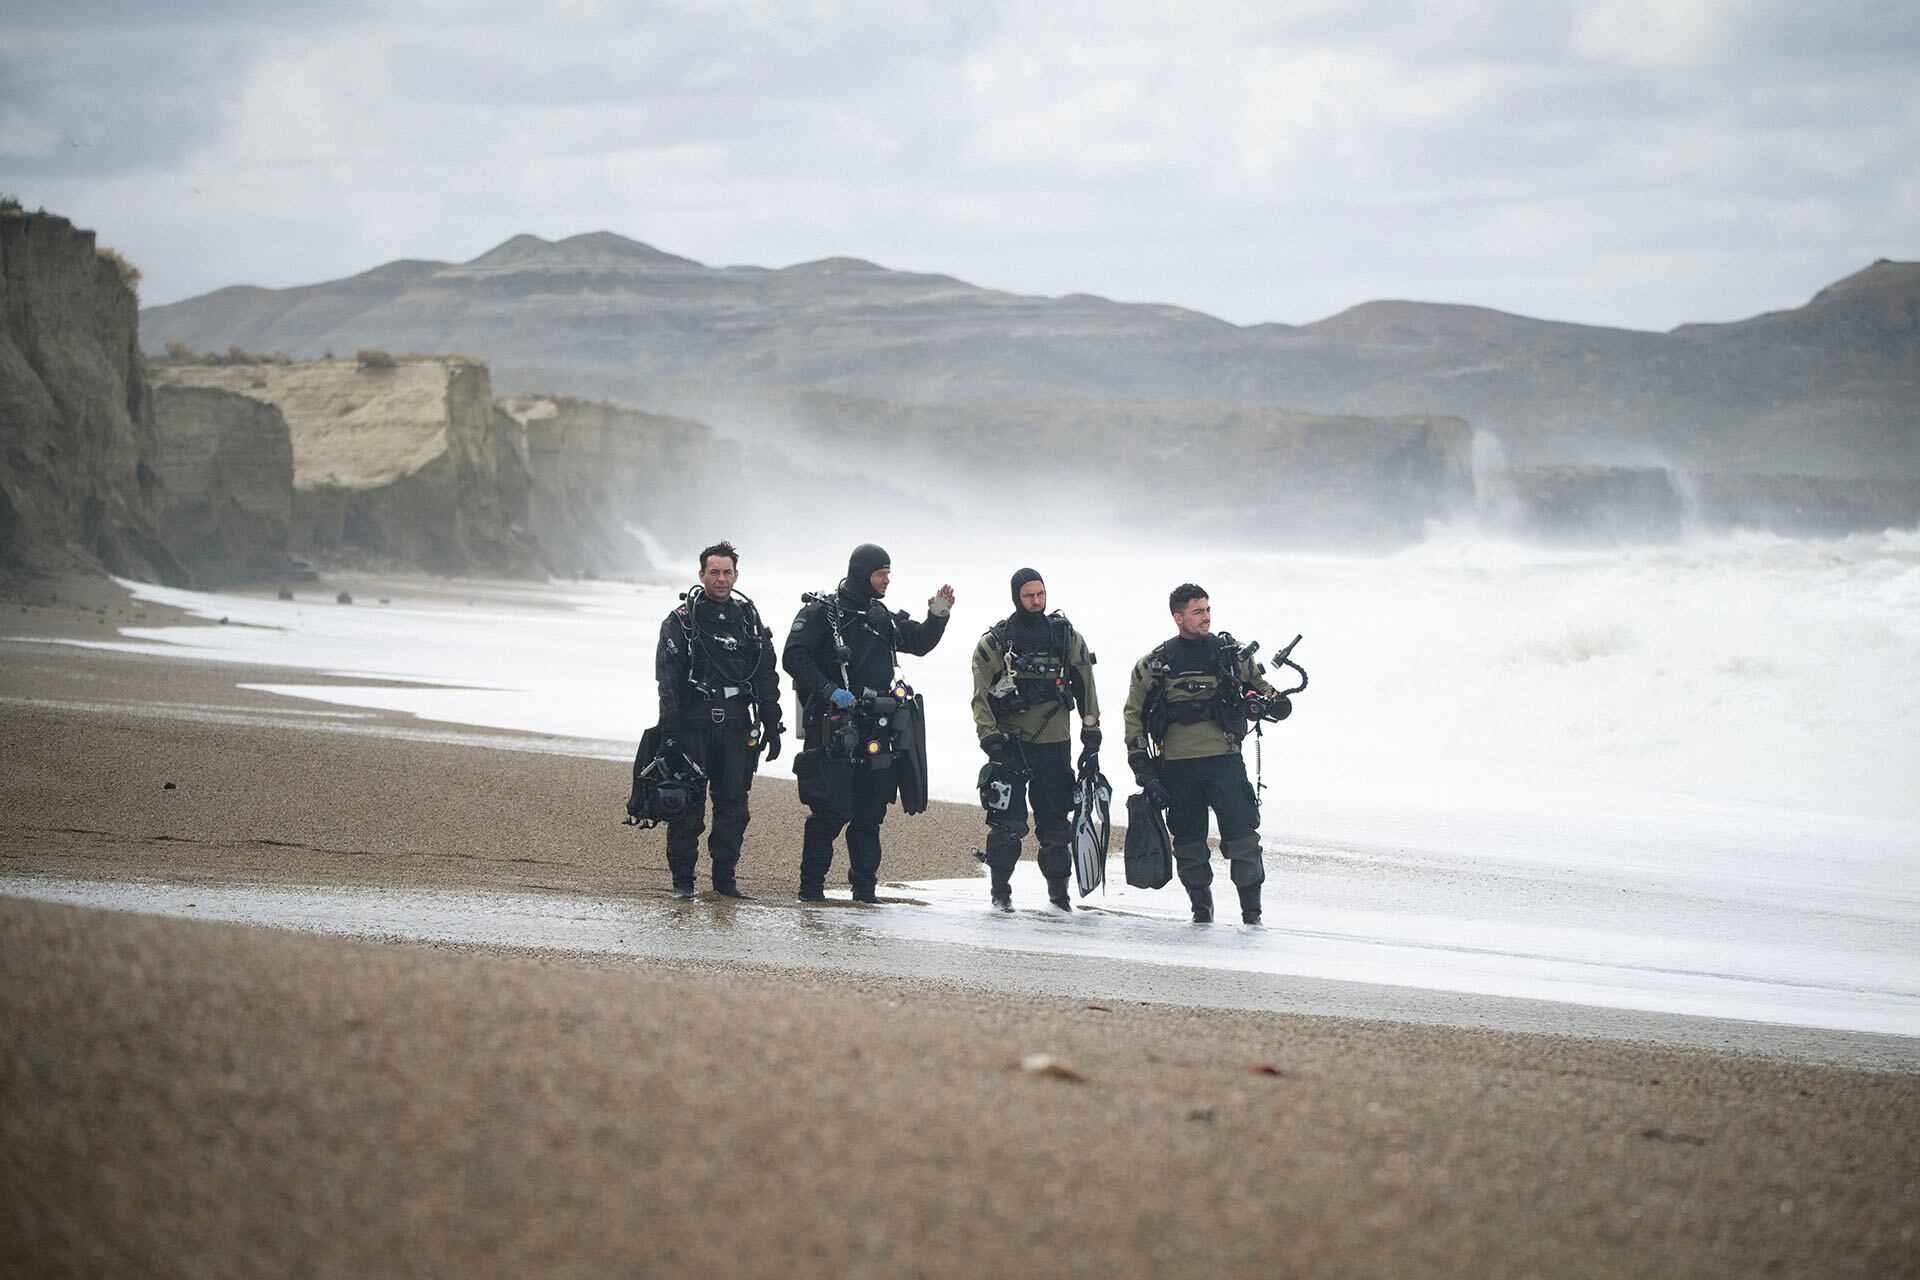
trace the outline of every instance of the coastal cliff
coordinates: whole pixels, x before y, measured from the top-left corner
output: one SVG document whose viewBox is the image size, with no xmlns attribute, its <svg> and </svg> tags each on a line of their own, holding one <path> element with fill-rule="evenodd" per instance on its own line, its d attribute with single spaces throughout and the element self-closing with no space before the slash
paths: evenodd
<svg viewBox="0 0 1920 1280">
<path fill-rule="evenodd" d="M 527 522 L 532 480 L 517 424 L 494 408 L 486 365 L 460 356 L 389 357 L 370 351 L 361 358 L 279 363 L 174 363 L 156 366 L 156 376 L 174 387 L 220 389 L 271 405 L 283 415 L 290 432 L 293 486 L 289 546 L 296 553 L 325 559 L 392 563 L 444 574 L 476 573 L 520 576 L 544 572 L 549 563 Z"/>
<path fill-rule="evenodd" d="M 620 573 L 653 567 L 643 544 L 644 533 L 664 533 L 696 515 L 697 480 L 710 472 L 713 433 L 704 425 L 689 419 L 643 412 L 614 402 L 555 395 L 502 396 L 496 403 L 521 431 L 531 479 L 527 520 L 555 565 L 573 572 Z"/>
<path fill-rule="evenodd" d="M 1019 458 L 1020 465 L 1094 481 L 1129 511 L 1151 511 L 1162 526 L 1212 534 L 1235 529 L 1306 544 L 1385 548 L 1419 540 L 1429 523 L 1457 516 L 1474 508 L 1470 426 L 1457 418 L 1416 415 L 1386 418 L 1298 413 L 1232 406 L 1189 406 L 1135 402 L 1053 402 L 1030 406 L 984 406 L 928 432 L 927 439 L 955 458 L 981 456 Z"/>
<path fill-rule="evenodd" d="M 205 587 L 288 575 L 292 568 L 288 554 L 293 514 L 294 470 L 291 434 L 282 413 L 270 404 L 217 388 L 162 385 L 153 388 L 161 451 L 158 468 L 166 489 L 161 518 L 161 535 L 190 571 L 196 585 Z"/>
<path fill-rule="evenodd" d="M 186 572 L 160 536 L 163 491 L 154 408 L 138 337 L 137 273 L 112 251 L 98 248 L 93 234 L 56 215 L 0 208 L 0 433 L 0 571 L 33 573 L 86 570 L 177 584 L 186 581 Z"/>
<path fill-rule="evenodd" d="M 1897 477 L 1864 478 L 1681 471 L 1654 467 L 1521 467 L 1508 472 L 1482 470 L 1476 477 L 1478 506 L 1482 527 L 1546 542 L 1587 545 L 1673 543 L 1690 534 L 1751 530 L 1796 537 L 1828 537 L 1920 525 L 1920 480 Z"/>
</svg>

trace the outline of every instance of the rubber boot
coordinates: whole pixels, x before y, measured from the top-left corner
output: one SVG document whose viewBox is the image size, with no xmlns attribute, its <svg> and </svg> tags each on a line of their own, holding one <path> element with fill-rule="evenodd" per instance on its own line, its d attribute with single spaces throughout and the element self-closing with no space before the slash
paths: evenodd
<svg viewBox="0 0 1920 1280">
<path fill-rule="evenodd" d="M 1072 905 L 1068 889 L 1068 883 L 1066 879 L 1048 880 L 1049 890 L 1049 902 L 1056 908 L 1062 911 L 1072 912 Z"/>
<path fill-rule="evenodd" d="M 854 902 L 875 905 L 879 903 L 876 885 L 854 885 L 851 896 Z"/>
<path fill-rule="evenodd" d="M 690 879 L 684 881 L 675 879 L 671 892 L 672 897 L 681 901 L 691 901 L 695 899 L 695 889 L 693 883 Z"/>
<path fill-rule="evenodd" d="M 822 885 L 802 882 L 797 893 L 797 900 L 802 902 L 815 903 L 822 903 L 828 901 Z"/>
<path fill-rule="evenodd" d="M 1258 925 L 1261 921 L 1261 884 L 1238 886 L 1238 892 L 1243 923 L 1249 925 Z"/>
<path fill-rule="evenodd" d="M 1192 922 L 1200 924 L 1211 924 L 1214 919 L 1213 899 L 1210 886 L 1187 886 L 1192 908 Z"/>
<path fill-rule="evenodd" d="M 735 880 L 728 880 L 724 881 L 716 880 L 713 886 L 715 892 L 723 897 L 743 901 L 755 901 L 754 896 L 741 889 Z"/>
<path fill-rule="evenodd" d="M 991 906 L 995 911 L 1011 913 L 1012 909 L 1010 877 L 1006 878 L 996 874 L 991 877 L 990 898 Z"/>
</svg>

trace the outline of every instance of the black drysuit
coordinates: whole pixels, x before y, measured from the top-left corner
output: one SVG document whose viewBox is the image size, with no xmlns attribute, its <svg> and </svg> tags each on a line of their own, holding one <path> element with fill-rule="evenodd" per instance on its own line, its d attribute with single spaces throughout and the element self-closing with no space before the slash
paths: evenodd
<svg viewBox="0 0 1920 1280">
<path fill-rule="evenodd" d="M 891 611 L 868 588 L 868 574 L 857 554 L 849 576 L 832 598 L 805 604 L 794 621 L 781 658 L 802 708 L 806 749 L 819 755 L 794 762 L 800 797 L 811 811 L 804 825 L 800 886 L 802 894 L 821 890 L 832 861 L 833 843 L 843 828 L 847 831 L 848 880 L 856 892 L 873 890 L 882 854 L 878 830 L 897 791 L 893 769 L 869 767 L 864 757 L 851 758 L 828 743 L 825 728 L 831 691 L 843 687 L 857 697 L 865 691 L 885 692 L 895 682 L 895 653 L 926 655 L 946 631 L 947 617 L 930 616 L 917 622 L 904 612 Z M 850 652 L 844 683 L 835 648 L 830 608 L 838 613 L 840 632 Z"/>
<path fill-rule="evenodd" d="M 751 601 L 737 594 L 722 601 L 697 590 L 661 623 L 656 658 L 661 733 L 707 771 L 706 791 L 712 796 L 713 822 L 708 848 L 713 883 L 717 889 L 732 889 L 749 814 L 748 795 L 760 754 L 754 728 L 778 735 L 780 723 L 778 675 L 771 632 L 764 627 Z M 692 887 L 700 835 L 706 828 L 705 799 L 698 796 L 685 817 L 668 824 L 667 859 L 676 887 Z"/>
</svg>

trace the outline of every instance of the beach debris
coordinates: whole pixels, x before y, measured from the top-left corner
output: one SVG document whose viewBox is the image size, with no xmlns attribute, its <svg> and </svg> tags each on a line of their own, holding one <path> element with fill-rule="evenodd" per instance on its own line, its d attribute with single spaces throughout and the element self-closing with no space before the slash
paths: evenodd
<svg viewBox="0 0 1920 1280">
<path fill-rule="evenodd" d="M 1670 1132 L 1658 1127 L 1645 1127 L 1640 1132 L 1641 1136 L 1650 1140 L 1661 1141 L 1682 1145 L 1707 1146 L 1707 1138 L 1676 1132 Z"/>
<path fill-rule="evenodd" d="M 351 605 L 353 601 L 351 594 L 344 590 L 339 592 L 336 598 L 336 603 L 343 605 Z"/>
<path fill-rule="evenodd" d="M 1041 1052 L 1026 1054 L 1019 1062 L 1020 1069 L 1028 1074 L 1044 1078 L 1059 1079 L 1077 1083 L 1086 1081 L 1084 1075 L 1053 1055 Z"/>
<path fill-rule="evenodd" d="M 1088 1010 L 1102 1012 L 1112 1012 L 1111 1008 L 1107 1006 L 1095 1004 L 1089 1004 L 1084 1007 Z"/>
<path fill-rule="evenodd" d="M 222 616 L 219 620 L 219 625 L 228 625 L 230 622 L 230 616 Z"/>
<path fill-rule="evenodd" d="M 173 790 L 177 789 L 176 784 L 170 780 L 163 783 L 163 790 Z"/>
<path fill-rule="evenodd" d="M 291 588 L 281 587 L 277 593 L 277 599 L 284 601 L 290 601 L 295 599 L 295 595 Z"/>
<path fill-rule="evenodd" d="M 1270 1063 L 1257 1063 L 1244 1066 L 1242 1070 L 1251 1074 L 1277 1077 L 1284 1077 L 1286 1073 L 1278 1067 Z"/>
<path fill-rule="evenodd" d="M 1209 1123 L 1214 1121 L 1216 1112 L 1214 1107 L 1196 1108 L 1187 1112 L 1186 1120 Z"/>
<path fill-rule="evenodd" d="M 391 597 L 380 597 L 377 602 L 382 605 L 386 605 L 391 603 Z"/>
</svg>

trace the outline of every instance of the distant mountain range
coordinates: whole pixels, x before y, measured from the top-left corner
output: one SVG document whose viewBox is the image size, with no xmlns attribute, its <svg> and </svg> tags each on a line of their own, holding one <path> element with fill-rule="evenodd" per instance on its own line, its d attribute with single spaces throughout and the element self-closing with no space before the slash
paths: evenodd
<svg viewBox="0 0 1920 1280">
<path fill-rule="evenodd" d="M 1456 416 L 1496 436 L 1514 464 L 1668 465 L 1698 470 L 1846 476 L 1920 476 L 1920 264 L 1880 261 L 1824 289 L 1805 305 L 1730 324 L 1695 324 L 1657 333 L 1536 320 L 1471 306 L 1371 301 L 1314 324 L 1237 326 L 1196 311 L 1076 295 L 1048 299 L 983 289 L 946 276 L 895 271 L 858 259 L 832 258 L 779 269 L 709 266 L 603 231 L 554 242 L 520 235 L 466 264 L 400 260 L 347 279 L 289 289 L 234 287 L 142 312 L 140 336 L 149 352 L 179 341 L 201 351 L 282 351 L 297 357 L 376 347 L 398 352 L 464 352 L 491 362 L 496 387 L 615 397 L 646 408 L 686 411 L 691 403 L 724 432 L 731 403 L 760 419 L 789 396 L 813 417 L 836 397 L 906 406 L 961 406 L 987 423 L 1045 423 L 1044 404 L 1114 400 L 1182 407 L 1166 420 L 1187 425 L 1209 405 L 1327 414 Z"/>
</svg>

